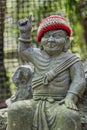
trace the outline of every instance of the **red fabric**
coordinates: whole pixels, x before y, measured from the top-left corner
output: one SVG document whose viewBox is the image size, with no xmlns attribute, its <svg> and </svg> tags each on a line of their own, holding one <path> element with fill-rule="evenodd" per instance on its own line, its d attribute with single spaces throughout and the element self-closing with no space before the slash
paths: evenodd
<svg viewBox="0 0 87 130">
<path fill-rule="evenodd" d="M 72 32 L 70 27 L 65 25 L 66 24 L 57 23 L 59 24 L 51 24 L 44 27 L 40 30 L 37 36 L 38 43 L 39 42 L 40 42 L 42 37 L 45 32 L 53 30 L 60 29 L 65 30 L 67 32 L 68 36 L 72 36 L 71 35 Z M 43 20 L 42 22 L 44 22 Z"/>
</svg>

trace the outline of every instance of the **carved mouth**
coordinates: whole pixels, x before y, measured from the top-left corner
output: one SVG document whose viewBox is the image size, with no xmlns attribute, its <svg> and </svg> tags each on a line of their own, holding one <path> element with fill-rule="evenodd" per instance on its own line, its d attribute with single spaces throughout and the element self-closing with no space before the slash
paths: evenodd
<svg viewBox="0 0 87 130">
<path fill-rule="evenodd" d="M 56 43 L 47 43 L 47 45 L 49 48 L 53 48 L 56 47 Z"/>
</svg>

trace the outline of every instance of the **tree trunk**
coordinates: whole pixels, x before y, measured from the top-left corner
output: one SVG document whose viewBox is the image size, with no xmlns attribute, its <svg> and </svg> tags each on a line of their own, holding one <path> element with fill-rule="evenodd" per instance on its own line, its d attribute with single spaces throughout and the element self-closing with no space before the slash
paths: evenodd
<svg viewBox="0 0 87 130">
<path fill-rule="evenodd" d="M 78 4 L 78 12 L 80 16 L 80 21 L 83 27 L 84 31 L 84 37 L 87 44 L 87 1 L 85 0 L 80 0 Z"/>
<path fill-rule="evenodd" d="M 4 24 L 5 14 L 6 4 L 6 0 L 0 0 L 0 108 L 5 107 L 5 100 L 10 96 L 10 92 L 9 81 L 8 77 L 6 76 L 6 72 L 4 64 L 4 54 L 3 50 L 4 46 L 4 35 L 3 37 L 4 29 Z"/>
</svg>

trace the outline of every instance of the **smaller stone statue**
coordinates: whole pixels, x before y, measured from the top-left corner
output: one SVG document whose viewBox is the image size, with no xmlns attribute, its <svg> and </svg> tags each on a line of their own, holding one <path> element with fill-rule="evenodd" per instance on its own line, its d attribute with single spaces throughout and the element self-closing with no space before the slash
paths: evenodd
<svg viewBox="0 0 87 130">
<path fill-rule="evenodd" d="M 14 83 L 16 87 L 16 91 L 14 95 L 10 96 L 12 97 L 6 100 L 6 104 L 9 106 L 12 102 L 15 102 L 19 100 L 31 99 L 32 97 L 33 90 L 32 89 L 32 80 L 33 72 L 34 72 L 32 67 L 29 65 L 23 65 L 19 67 L 18 67 L 14 74 L 12 78 L 13 82 Z"/>
</svg>

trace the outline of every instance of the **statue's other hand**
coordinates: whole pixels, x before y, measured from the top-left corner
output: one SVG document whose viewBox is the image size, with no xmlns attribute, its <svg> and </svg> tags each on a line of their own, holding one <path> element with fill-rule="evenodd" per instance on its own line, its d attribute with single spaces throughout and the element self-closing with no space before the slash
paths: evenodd
<svg viewBox="0 0 87 130">
<path fill-rule="evenodd" d="M 78 109 L 76 105 L 73 100 L 67 99 L 66 98 L 62 100 L 59 102 L 59 105 L 65 104 L 66 107 L 70 109 L 77 110 L 78 112 Z"/>
<path fill-rule="evenodd" d="M 32 17 L 31 14 L 28 18 L 20 19 L 18 22 L 18 26 L 20 31 L 23 32 L 31 31 L 32 27 L 32 19 L 31 21 Z"/>
</svg>

